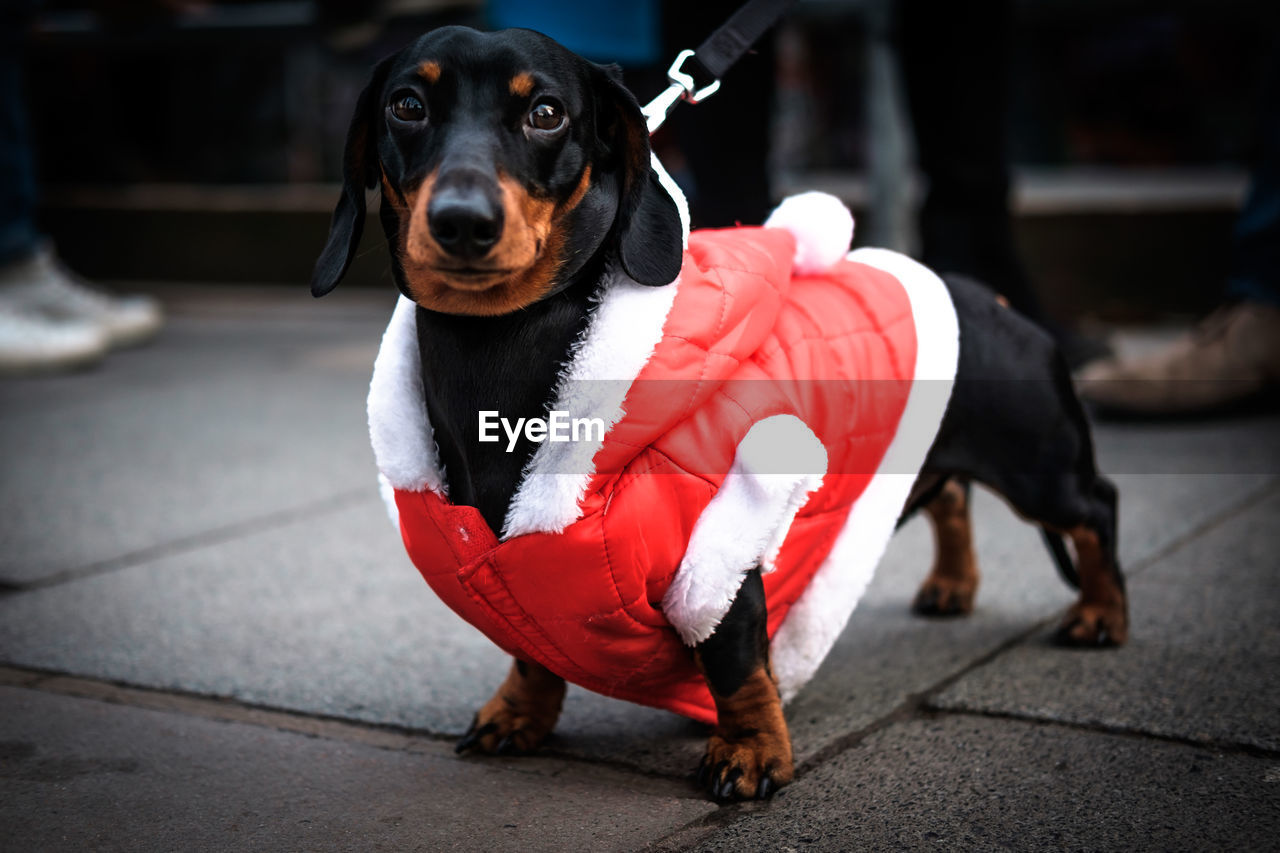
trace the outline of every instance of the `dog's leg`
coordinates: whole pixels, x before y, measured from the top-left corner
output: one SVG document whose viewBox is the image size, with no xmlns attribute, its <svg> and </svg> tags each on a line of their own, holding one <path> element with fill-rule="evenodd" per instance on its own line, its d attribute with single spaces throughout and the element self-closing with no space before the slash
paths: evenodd
<svg viewBox="0 0 1280 853">
<path fill-rule="evenodd" d="M 695 656 L 715 701 L 718 719 L 698 771 L 698 781 L 718 800 L 768 798 L 777 788 L 790 782 L 794 775 L 791 743 L 778 689 L 770 668 L 766 622 L 767 612 L 759 568 L 749 571 L 732 605 L 712 635 L 695 648 Z"/>
<path fill-rule="evenodd" d="M 1076 573 L 1079 579 L 1080 597 L 1068 612 L 1055 634 L 1055 641 L 1064 645 L 1083 647 L 1104 647 L 1126 643 L 1128 632 L 1127 596 L 1116 548 L 1116 491 L 1111 483 L 1092 469 L 1090 457 L 1085 465 L 1037 480 L 1015 477 L 990 479 L 986 484 L 999 491 L 1020 514 L 1051 532 L 1071 538 L 1076 554 Z"/>
<path fill-rule="evenodd" d="M 1098 473 L 1089 422 L 1074 392 L 1069 370 L 1050 337 L 1033 324 L 1000 305 L 989 290 L 961 278 L 946 279 L 960 325 L 961 348 L 955 386 L 935 443 L 926 459 L 922 476 L 957 476 L 986 485 L 1003 496 L 1020 515 L 1053 533 L 1069 537 L 1075 546 L 1077 571 L 1064 573 L 1071 582 L 1078 576 L 1081 594 L 1057 633 L 1058 642 L 1079 646 L 1119 645 L 1127 639 L 1128 623 L 1124 583 L 1116 555 L 1116 493 L 1113 485 Z"/>
<path fill-rule="evenodd" d="M 1055 634 L 1055 641 L 1064 645 L 1083 647 L 1104 647 L 1125 644 L 1128 634 L 1128 616 L 1125 586 L 1116 551 L 1116 491 L 1112 484 L 1093 469 L 1091 454 L 1083 464 L 1035 479 L 1013 476 L 994 476 L 982 482 L 1003 495 L 1019 514 L 1050 532 L 1070 538 L 1075 548 L 1080 597 L 1068 612 Z"/>
<path fill-rule="evenodd" d="M 979 573 L 973 548 L 968 483 L 950 478 L 936 496 L 923 507 L 934 531 L 935 555 L 932 570 L 921 586 L 913 602 L 913 610 L 918 614 L 932 616 L 964 615 L 971 612 L 979 579 Z"/>
<path fill-rule="evenodd" d="M 1065 645 L 1095 647 L 1123 644 L 1127 640 L 1128 626 L 1127 600 L 1123 576 L 1116 555 L 1116 490 L 1110 482 L 1098 475 L 1091 490 L 1094 510 L 1085 522 L 1060 531 L 1071 538 L 1074 545 L 1081 592 L 1078 601 L 1072 606 L 1055 634 L 1055 641 Z"/>
<path fill-rule="evenodd" d="M 550 732 L 558 720 L 566 690 L 565 680 L 540 665 L 515 659 L 504 683 L 495 694 L 477 713 L 468 731 L 455 747 L 458 753 L 475 748 L 490 754 L 517 754 L 529 752 L 536 748 Z"/>
</svg>

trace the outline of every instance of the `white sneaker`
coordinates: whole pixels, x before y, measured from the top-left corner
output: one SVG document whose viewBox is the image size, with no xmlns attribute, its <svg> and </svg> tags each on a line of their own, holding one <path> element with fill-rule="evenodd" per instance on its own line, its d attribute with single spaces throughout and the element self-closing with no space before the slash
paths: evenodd
<svg viewBox="0 0 1280 853">
<path fill-rule="evenodd" d="M 108 339 L 106 333 L 96 324 L 79 321 L 56 322 L 38 314 L 31 314 L 15 307 L 0 298 L 0 374 L 9 376 L 71 369 L 89 365 L 102 359 L 108 351 Z"/>
<path fill-rule="evenodd" d="M 159 303 L 147 296 L 115 296 L 95 290 L 82 279 L 59 263 L 50 249 L 45 245 L 29 259 L 0 268 L 0 300 L 24 314 L 39 315 L 57 323 L 71 322 L 96 325 L 103 331 L 109 346 L 116 347 L 141 343 L 158 332 L 162 324 L 162 314 Z"/>
</svg>

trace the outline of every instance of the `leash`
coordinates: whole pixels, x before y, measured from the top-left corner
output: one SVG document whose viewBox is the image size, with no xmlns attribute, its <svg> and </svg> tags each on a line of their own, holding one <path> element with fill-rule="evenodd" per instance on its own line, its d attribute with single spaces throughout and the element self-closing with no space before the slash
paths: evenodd
<svg viewBox="0 0 1280 853">
<path fill-rule="evenodd" d="M 782 17 L 797 0 L 749 0 L 694 50 L 682 50 L 668 70 L 669 87 L 642 109 L 650 135 L 655 132 L 678 103 L 684 101 L 696 105 L 720 89 L 720 79 L 729 68 L 744 55 L 759 38 Z M 691 65 L 703 78 L 710 77 L 712 82 L 699 88 L 694 78 L 683 66 L 691 59 Z"/>
</svg>

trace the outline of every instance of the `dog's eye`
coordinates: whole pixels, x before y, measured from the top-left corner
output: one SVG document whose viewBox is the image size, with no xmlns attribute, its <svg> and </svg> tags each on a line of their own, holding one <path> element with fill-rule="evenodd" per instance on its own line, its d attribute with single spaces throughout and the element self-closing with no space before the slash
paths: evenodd
<svg viewBox="0 0 1280 853">
<path fill-rule="evenodd" d="M 548 132 L 558 130 L 564 125 L 566 120 L 563 110 L 556 104 L 548 102 L 541 102 L 534 107 L 528 115 L 527 120 L 528 125 L 537 130 Z"/>
<path fill-rule="evenodd" d="M 416 95 L 409 93 L 402 93 L 395 96 L 388 107 L 395 118 L 404 122 L 414 122 L 421 121 L 425 116 L 426 111 L 424 105 Z"/>
</svg>

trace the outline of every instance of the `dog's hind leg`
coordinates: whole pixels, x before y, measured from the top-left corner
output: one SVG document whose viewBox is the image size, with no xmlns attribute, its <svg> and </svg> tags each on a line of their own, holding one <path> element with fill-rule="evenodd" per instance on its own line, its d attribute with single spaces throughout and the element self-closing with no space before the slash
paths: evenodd
<svg viewBox="0 0 1280 853">
<path fill-rule="evenodd" d="M 1067 422 L 1077 421 L 1070 438 L 1051 443 L 1054 456 L 1069 452 L 1074 458 L 1054 460 L 1054 464 L 1045 464 L 1043 451 L 1013 442 L 1008 445 L 999 466 L 975 465 L 965 473 L 997 492 L 1024 518 L 1042 527 L 1049 536 L 1064 536 L 1070 540 L 1075 550 L 1075 573 L 1081 593 L 1055 634 L 1055 641 L 1065 645 L 1088 647 L 1120 645 L 1128 639 L 1127 601 L 1123 576 L 1117 557 L 1117 510 L 1116 489 L 1094 467 L 1092 446 L 1082 412 L 1073 412 L 1074 397 L 1066 400 L 1062 412 Z M 938 453 L 939 461 L 950 454 Z"/>
<path fill-rule="evenodd" d="M 1061 431 L 1052 451 L 1011 444 L 1007 460 L 1015 471 L 1035 473 L 1036 477 L 1002 475 L 986 481 L 1011 503 L 1018 512 L 1042 526 L 1048 532 L 1070 538 L 1075 550 L 1075 572 L 1081 595 L 1065 616 L 1054 637 L 1059 644 L 1082 647 L 1103 647 L 1123 644 L 1128 638 L 1128 610 L 1124 579 L 1117 556 L 1117 492 L 1113 484 L 1097 471 L 1090 427 L 1082 407 L 1074 393 L 1064 362 L 1056 361 L 1052 382 L 1041 386 L 1053 390 L 1056 406 L 1044 405 Z M 1056 456 L 1056 464 L 1045 463 Z"/>
<path fill-rule="evenodd" d="M 499 754 L 521 754 L 534 750 L 552 730 L 559 717 L 566 691 L 565 680 L 540 665 L 516 659 L 502 685 L 490 700 L 477 713 L 468 731 L 456 744 L 455 750 L 459 753 L 472 749 Z"/>
<path fill-rule="evenodd" d="M 1063 536 L 1071 540 L 1075 553 L 1075 573 L 1079 580 L 1080 598 L 1070 609 L 1055 634 L 1055 641 L 1064 645 L 1084 647 L 1101 647 L 1124 644 L 1128 635 L 1128 613 L 1124 579 L 1116 554 L 1116 493 L 1113 485 L 1093 470 L 1091 455 L 1087 466 L 1037 478 L 995 476 L 981 481 L 1001 494 L 1020 515 L 1044 528 L 1048 536 Z M 940 551 L 939 562 L 945 558 Z M 976 586 L 976 567 L 973 581 Z"/>
<path fill-rule="evenodd" d="M 1128 635 L 1127 600 L 1123 576 L 1116 555 L 1116 490 L 1109 481 L 1097 474 L 1091 488 L 1093 509 L 1089 517 L 1079 524 L 1061 531 L 1072 540 L 1076 554 L 1076 567 L 1080 582 L 1080 598 L 1070 609 L 1055 634 L 1055 641 L 1069 646 L 1103 646 L 1124 644 Z"/>
<path fill-rule="evenodd" d="M 1117 497 L 1115 487 L 1094 468 L 1092 445 L 1082 411 L 1072 397 L 1064 401 L 1063 414 L 1076 423 L 1075 442 L 1060 442 L 1057 447 L 1074 444 L 1075 458 L 1070 464 L 1035 467 L 1036 456 L 1023 457 L 1012 445 L 1004 462 L 1010 466 L 976 478 L 1002 495 L 1020 515 L 1045 529 L 1048 535 L 1068 537 L 1075 549 L 1075 572 L 1081 594 L 1055 633 L 1055 640 L 1067 646 L 1098 647 L 1124 644 L 1128 635 L 1128 613 L 1124 579 L 1117 557 Z"/>
<path fill-rule="evenodd" d="M 940 491 L 922 507 L 932 526 L 935 545 L 935 555 L 931 572 L 922 584 L 911 607 L 918 614 L 930 616 L 966 615 L 972 611 L 980 574 L 973 548 L 969 500 L 969 483 L 954 478 L 946 480 Z"/>
<path fill-rule="evenodd" d="M 947 278 L 962 335 L 956 382 L 940 430 L 923 468 L 922 482 L 936 482 L 938 477 L 957 477 L 986 485 L 1004 497 L 1018 513 L 1050 533 L 1070 538 L 1076 553 L 1075 572 L 1063 571 L 1069 582 L 1077 577 L 1081 595 L 1055 635 L 1060 643 L 1079 646 L 1119 645 L 1127 639 L 1128 623 L 1124 582 L 1117 558 L 1116 492 L 1114 486 L 1098 473 L 1089 423 L 1074 392 L 1069 371 L 1048 334 L 1001 305 L 990 291 L 964 279 Z"/>
</svg>

